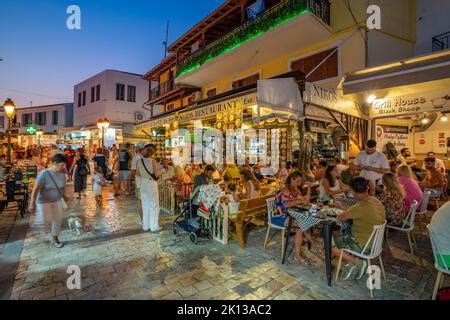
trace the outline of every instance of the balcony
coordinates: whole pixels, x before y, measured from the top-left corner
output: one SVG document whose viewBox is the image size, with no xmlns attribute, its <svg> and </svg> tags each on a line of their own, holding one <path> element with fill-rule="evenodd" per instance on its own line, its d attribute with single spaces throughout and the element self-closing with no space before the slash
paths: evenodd
<svg viewBox="0 0 450 320">
<path fill-rule="evenodd" d="M 177 69 L 177 78 L 195 70 L 204 64 L 223 54 L 231 51 L 269 31 L 274 29 L 279 26 L 284 24 L 291 20 L 308 12 L 313 14 L 327 24 L 330 25 L 330 4 L 328 0 L 285 0 L 279 4 L 270 8 L 256 18 L 248 21 L 219 38 L 201 49 L 179 61 Z"/>
<path fill-rule="evenodd" d="M 151 89 L 150 94 L 150 101 L 153 101 L 159 98 L 164 96 L 172 91 L 176 88 L 174 80 L 169 80 Z"/>
<path fill-rule="evenodd" d="M 450 42 L 450 31 L 437 36 L 436 36 L 432 38 L 432 51 L 435 52 L 445 50 L 450 48 L 449 44 Z"/>
</svg>

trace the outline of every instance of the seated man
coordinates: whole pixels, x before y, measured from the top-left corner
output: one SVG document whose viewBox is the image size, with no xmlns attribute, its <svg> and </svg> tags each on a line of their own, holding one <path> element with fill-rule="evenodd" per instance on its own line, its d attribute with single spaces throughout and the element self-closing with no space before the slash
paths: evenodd
<svg viewBox="0 0 450 320">
<path fill-rule="evenodd" d="M 430 231 L 435 242 L 440 251 L 439 253 L 441 254 L 444 261 L 438 258 L 437 261 L 438 265 L 444 268 L 450 268 L 450 209 L 450 202 L 448 202 L 435 212 L 432 218 L 431 222 L 427 227 Z"/>
<path fill-rule="evenodd" d="M 347 170 L 342 171 L 340 178 L 343 183 L 348 186 L 353 178 L 358 176 L 359 174 L 356 165 L 355 165 L 353 160 L 349 161 L 349 166 Z"/>
<path fill-rule="evenodd" d="M 424 161 L 425 163 L 425 167 L 428 171 L 427 175 L 424 180 L 420 183 L 420 187 L 422 187 L 425 192 L 431 192 L 431 198 L 435 199 L 440 197 L 442 193 L 443 189 L 445 185 L 445 180 L 443 174 L 437 169 L 436 164 L 436 158 L 431 157 L 427 157 Z"/>
<path fill-rule="evenodd" d="M 334 237 L 335 247 L 333 247 L 332 252 L 334 256 L 340 256 L 342 249 L 349 249 L 354 251 L 361 252 L 372 234 L 374 225 L 383 225 L 386 220 L 386 215 L 384 206 L 378 199 L 369 195 L 369 185 L 367 180 L 361 177 L 351 179 L 350 186 L 358 203 L 337 217 L 339 221 L 353 221 L 351 233 Z M 356 276 L 358 280 L 362 278 L 367 268 L 367 262 L 354 257 L 344 251 L 343 256 L 343 260 L 349 263 L 344 266 L 344 280 L 352 279 Z"/>
<path fill-rule="evenodd" d="M 427 158 L 434 158 L 435 160 L 435 166 L 437 170 L 438 171 L 443 174 L 445 174 L 446 169 L 443 160 L 437 158 L 435 153 L 433 152 L 428 152 L 427 154 Z M 425 160 L 422 167 L 423 170 L 427 170 Z"/>
<path fill-rule="evenodd" d="M 203 173 L 196 176 L 195 175 L 194 182 L 194 190 L 198 188 L 200 186 L 209 184 L 213 182 L 212 177 L 216 170 L 213 165 L 207 165 Z"/>
</svg>

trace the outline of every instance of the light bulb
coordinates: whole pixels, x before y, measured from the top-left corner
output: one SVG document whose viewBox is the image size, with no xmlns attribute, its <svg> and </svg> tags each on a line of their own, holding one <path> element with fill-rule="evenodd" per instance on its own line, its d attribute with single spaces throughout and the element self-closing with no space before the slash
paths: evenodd
<svg viewBox="0 0 450 320">
<path fill-rule="evenodd" d="M 368 103 L 371 104 L 374 102 L 376 102 L 374 101 L 378 98 L 376 96 L 372 94 L 372 95 L 369 96 L 367 100 Z"/>
<path fill-rule="evenodd" d="M 442 114 L 441 119 L 440 117 L 440 121 L 445 122 L 449 121 L 448 120 L 448 116 L 446 114 Z"/>
<path fill-rule="evenodd" d="M 422 124 L 428 124 L 430 120 L 427 118 L 423 118 L 421 121 Z"/>
</svg>

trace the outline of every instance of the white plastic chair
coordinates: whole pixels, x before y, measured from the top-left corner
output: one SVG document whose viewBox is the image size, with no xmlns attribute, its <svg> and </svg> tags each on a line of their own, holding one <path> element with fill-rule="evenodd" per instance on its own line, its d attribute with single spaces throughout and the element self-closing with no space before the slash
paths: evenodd
<svg viewBox="0 0 450 320">
<path fill-rule="evenodd" d="M 416 214 L 419 218 L 420 217 L 419 225 L 419 229 L 420 235 L 422 238 L 423 232 L 423 226 L 422 228 L 423 222 L 423 218 L 428 212 L 428 206 L 431 195 L 431 192 L 426 192 L 423 194 L 423 198 L 420 207 L 416 212 Z"/>
<path fill-rule="evenodd" d="M 344 251 L 350 254 L 359 258 L 367 261 L 369 267 L 371 267 L 371 260 L 379 258 L 380 265 L 383 275 L 385 283 L 387 282 L 383 261 L 381 255 L 383 248 L 384 233 L 386 229 L 386 222 L 382 225 L 376 225 L 372 228 L 374 229 L 370 237 L 361 252 L 358 252 L 347 249 L 342 249 L 339 260 L 335 281 L 338 282 L 339 275 L 342 264 L 342 260 Z M 373 299 L 373 289 L 369 287 L 371 296 Z M 371 249 L 369 253 L 365 253 L 370 246 Z"/>
<path fill-rule="evenodd" d="M 264 244 L 264 248 L 266 248 L 269 242 L 269 238 L 270 230 L 273 229 L 280 230 L 281 232 L 281 242 L 282 240 L 281 256 L 283 256 L 285 244 L 287 228 L 278 226 L 273 224 L 272 223 L 272 215 L 275 205 L 275 198 L 270 198 L 266 200 L 267 204 L 267 219 L 268 217 L 267 224 L 268 226 Z"/>
<path fill-rule="evenodd" d="M 414 225 L 416 212 L 418 204 L 418 202 L 414 201 L 411 206 L 410 211 L 404 221 L 402 226 L 401 227 L 397 226 L 387 225 L 388 231 L 389 229 L 396 230 L 401 232 L 405 232 L 407 235 L 411 253 L 412 258 L 414 261 L 414 256 L 413 245 L 411 239 L 412 238 L 415 244 L 415 238 L 413 233 L 414 229 Z"/>
<path fill-rule="evenodd" d="M 432 245 L 433 252 L 435 259 L 435 268 L 437 269 L 438 273 L 433 292 L 432 296 L 432 300 L 436 300 L 438 290 L 442 287 L 444 283 L 445 277 L 444 275 L 450 275 L 450 270 L 448 266 L 447 266 L 439 248 L 435 240 L 434 239 L 433 233 L 430 229 L 429 233 Z M 441 261 L 444 266 L 444 267 L 440 266 L 437 261 Z"/>
</svg>

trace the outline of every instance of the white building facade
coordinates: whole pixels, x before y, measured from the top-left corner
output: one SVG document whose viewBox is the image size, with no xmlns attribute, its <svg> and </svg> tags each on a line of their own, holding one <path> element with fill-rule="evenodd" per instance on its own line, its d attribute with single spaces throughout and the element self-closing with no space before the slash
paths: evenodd
<svg viewBox="0 0 450 320">
<path fill-rule="evenodd" d="M 73 126 L 73 103 L 64 103 L 58 104 L 23 108 L 17 107 L 15 118 L 13 121 L 13 132 L 15 137 L 17 137 L 17 143 L 22 146 L 26 147 L 37 143 L 36 131 L 40 130 L 44 133 L 41 139 L 40 143 L 45 144 L 53 144 L 57 143 L 57 135 L 59 130 L 64 128 Z M 6 132 L 8 127 L 8 120 L 3 113 L 0 116 L 0 131 Z"/>
<path fill-rule="evenodd" d="M 135 123 L 147 119 L 151 113 L 142 108 L 148 96 L 148 83 L 140 77 L 142 75 L 113 70 L 106 70 L 74 86 L 74 122 L 73 127 L 60 131 L 60 137 L 67 142 L 82 143 L 88 146 L 102 144 L 102 138 L 101 134 L 97 128 L 97 122 L 101 119 L 108 119 L 111 123 L 109 128 L 105 135 L 106 144 L 129 142 L 133 138 L 130 134 Z"/>
</svg>

